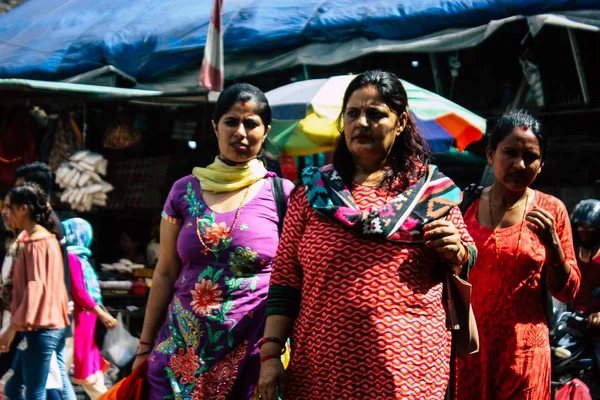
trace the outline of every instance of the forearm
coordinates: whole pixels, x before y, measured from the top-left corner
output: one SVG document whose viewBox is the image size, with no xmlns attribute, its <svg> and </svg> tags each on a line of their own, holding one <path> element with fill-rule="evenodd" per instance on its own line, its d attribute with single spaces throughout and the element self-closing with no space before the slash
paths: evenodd
<svg viewBox="0 0 600 400">
<path fill-rule="evenodd" d="M 566 258 L 559 240 L 555 240 L 547 249 L 547 277 L 548 285 L 556 292 L 561 291 L 563 287 L 565 287 L 571 273 L 571 268 Z"/>
<path fill-rule="evenodd" d="M 156 336 L 165 318 L 167 310 L 172 298 L 174 283 L 178 276 L 171 276 L 155 273 L 153 279 L 152 286 L 146 308 L 145 317 L 141 337 L 141 341 L 149 343 L 153 343 Z"/>
<path fill-rule="evenodd" d="M 274 337 L 284 342 L 286 341 L 290 334 L 294 321 L 291 317 L 280 315 L 272 315 L 267 317 L 265 326 L 264 335 L 263 337 Z M 261 348 L 261 357 L 276 354 L 281 351 L 281 346 L 274 342 L 266 342 Z"/>
<path fill-rule="evenodd" d="M 99 317 L 100 317 L 105 313 L 104 309 L 97 304 L 91 310 L 93 313 Z"/>
<path fill-rule="evenodd" d="M 7 331 L 9 331 L 13 333 L 16 333 L 20 331 L 21 327 L 13 323 L 10 323 L 7 328 Z"/>
</svg>

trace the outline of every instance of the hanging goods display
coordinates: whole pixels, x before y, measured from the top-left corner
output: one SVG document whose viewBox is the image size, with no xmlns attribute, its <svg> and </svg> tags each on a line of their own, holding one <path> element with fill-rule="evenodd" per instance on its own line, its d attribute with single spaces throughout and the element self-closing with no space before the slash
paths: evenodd
<svg viewBox="0 0 600 400">
<path fill-rule="evenodd" d="M 127 118 L 124 113 L 120 112 L 114 120 L 109 125 L 104 134 L 104 140 L 103 144 L 105 148 L 116 150 L 129 148 L 139 143 L 141 139 L 141 135 L 136 131 L 132 121 Z"/>
<path fill-rule="evenodd" d="M 60 165 L 56 172 L 56 182 L 64 191 L 61 196 L 61 202 L 70 204 L 72 209 L 80 211 L 89 211 L 94 205 L 103 207 L 106 206 L 108 197 L 107 193 L 113 190 L 113 186 L 105 181 L 101 176 L 106 176 L 108 162 L 102 155 L 85 150 L 73 154 L 68 160 Z"/>
</svg>

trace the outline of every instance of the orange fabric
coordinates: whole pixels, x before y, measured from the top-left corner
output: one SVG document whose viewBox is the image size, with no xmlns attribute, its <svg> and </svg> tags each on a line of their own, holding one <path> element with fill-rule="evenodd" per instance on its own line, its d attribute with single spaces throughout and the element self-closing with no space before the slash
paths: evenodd
<svg viewBox="0 0 600 400">
<path fill-rule="evenodd" d="M 458 399 L 490 400 L 519 399 L 550 400 L 550 348 L 548 331 L 543 310 L 540 280 L 542 271 L 550 267 L 546 263 L 546 250 L 537 235 L 525 225 L 522 231 L 522 240 L 517 261 L 516 251 L 521 227 L 520 223 L 507 228 L 494 231 L 479 224 L 477 220 L 478 202 L 474 203 L 465 214 L 465 221 L 478 249 L 478 258 L 469 276 L 469 282 L 473 285 L 472 304 L 480 334 L 480 353 L 457 359 L 458 369 Z M 576 262 L 568 213 L 563 203 L 552 196 L 536 191 L 532 206 L 537 205 L 553 214 L 561 244 L 571 268 L 571 274 L 565 286 L 557 291 L 548 286 L 555 297 L 566 303 L 575 296 L 579 287 L 581 276 Z M 499 246 L 499 254 L 496 253 L 496 241 Z"/>
<path fill-rule="evenodd" d="M 146 380 L 148 364 L 147 359 L 142 362 L 142 364 L 127 377 L 117 383 L 109 389 L 109 391 L 100 396 L 98 400 L 146 400 L 149 398 L 147 378 Z"/>
<path fill-rule="evenodd" d="M 320 216 L 308 204 L 305 188 L 301 186 L 291 199 L 281 240 L 273 265 L 270 284 L 295 288 L 301 290 L 301 302 L 299 314 L 294 323 L 291 340 L 291 360 L 287 371 L 289 390 L 285 400 L 356 399 L 443 399 L 449 376 L 451 335 L 446 326 L 446 314 L 442 300 L 443 276 L 437 253 L 423 246 L 400 244 L 389 241 L 374 241 L 352 235 L 338 223 Z M 377 188 L 357 185 L 352 192 L 356 203 L 363 210 L 371 206 L 382 207 L 390 193 Z M 459 210 L 455 207 L 448 217 L 458 228 L 464 241 L 472 243 Z"/>
<path fill-rule="evenodd" d="M 483 132 L 473 126 L 463 118 L 453 113 L 450 113 L 434 119 L 435 121 L 453 136 L 456 140 L 456 146 L 459 151 L 463 151 L 470 143 L 480 140 L 483 136 Z"/>
<path fill-rule="evenodd" d="M 23 331 L 34 329 L 60 329 L 65 327 L 69 324 L 68 315 L 68 298 L 65 286 L 62 254 L 59 243 L 53 234 L 35 239 L 27 239 L 15 260 L 13 271 L 13 287 L 11 311 L 12 317 L 11 321 Z"/>
<path fill-rule="evenodd" d="M 75 136 L 77 141 L 82 145 L 84 144 L 83 141 L 83 136 L 79 128 L 76 123 L 72 117 L 69 117 L 71 127 Z"/>
</svg>

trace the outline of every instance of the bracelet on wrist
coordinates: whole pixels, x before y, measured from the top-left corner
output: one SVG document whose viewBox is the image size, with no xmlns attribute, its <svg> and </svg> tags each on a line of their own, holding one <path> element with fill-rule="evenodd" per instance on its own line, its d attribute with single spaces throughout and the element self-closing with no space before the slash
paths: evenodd
<svg viewBox="0 0 600 400">
<path fill-rule="evenodd" d="M 152 343 L 144 341 L 141 341 L 140 339 L 139 344 L 140 345 L 152 346 L 154 345 L 153 341 Z"/>
<path fill-rule="evenodd" d="M 467 245 L 463 243 L 461 243 L 465 251 L 465 254 L 462 259 L 457 265 L 463 266 L 464 265 L 468 262 L 470 256 L 470 252 L 469 249 Z"/>
<path fill-rule="evenodd" d="M 137 353 L 136 352 L 135 357 L 141 357 L 149 355 L 152 352 L 150 351 L 145 351 L 147 352 Z"/>
<path fill-rule="evenodd" d="M 280 355 L 268 355 L 260 358 L 260 362 L 261 364 L 265 362 L 266 361 L 273 359 L 280 359 Z"/>
<path fill-rule="evenodd" d="M 281 355 L 285 354 L 286 350 L 286 347 L 284 341 L 276 337 L 264 337 L 259 340 L 258 345 L 259 349 L 266 343 L 270 342 L 278 344 L 282 347 L 281 351 Z"/>
</svg>

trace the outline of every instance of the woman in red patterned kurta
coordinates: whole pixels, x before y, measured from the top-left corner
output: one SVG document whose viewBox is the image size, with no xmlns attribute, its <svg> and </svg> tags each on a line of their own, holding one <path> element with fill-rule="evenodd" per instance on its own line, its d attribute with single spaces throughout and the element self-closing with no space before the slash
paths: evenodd
<svg viewBox="0 0 600 400">
<path fill-rule="evenodd" d="M 465 214 L 465 221 L 478 249 L 478 258 L 468 279 L 473 286 L 472 305 L 478 325 L 480 340 L 480 353 L 458 359 L 458 399 L 475 400 L 529 399 L 536 400 L 550 399 L 550 350 L 548 330 L 542 306 L 542 277 L 544 273 L 548 288 L 559 301 L 567 302 L 575 296 L 579 287 L 580 275 L 574 254 L 569 216 L 563 203 L 554 197 L 528 188 L 542 168 L 546 149 L 539 122 L 524 111 L 510 113 L 502 117 L 490 135 L 490 144 L 487 151 L 488 160 L 494 167 L 495 182 L 490 188 L 486 188 Z"/>
<path fill-rule="evenodd" d="M 442 299 L 444 273 L 448 270 L 440 262 L 443 257 L 450 263 L 467 267 L 475 258 L 475 249 L 456 205 L 460 196 L 452 200 L 457 189 L 452 182 L 428 165 L 423 142 L 407 112 L 406 93 L 394 74 L 373 71 L 357 76 L 346 91 L 342 113 L 345 131 L 336 151 L 333 165 L 320 169 L 308 169 L 303 174 L 303 184 L 292 197 L 271 277 L 265 335 L 261 352 L 261 372 L 259 390 L 264 400 L 276 400 L 276 386 L 284 399 L 443 399 L 448 383 L 451 336 L 446 326 L 446 314 Z M 286 374 L 278 358 L 282 343 L 291 331 L 291 362 Z M 415 206 L 409 217 L 399 220 L 409 202 Z M 425 181 L 428 186 L 421 192 L 417 190 Z"/>
</svg>

